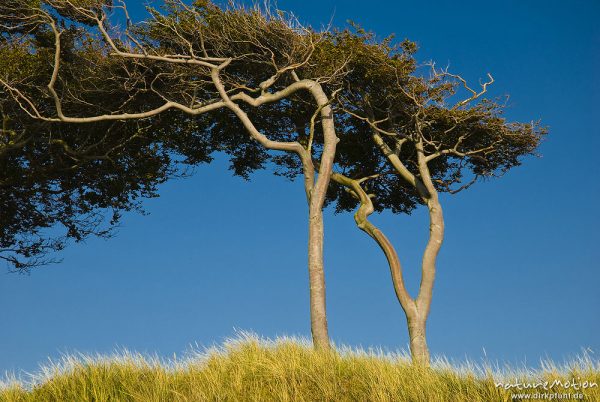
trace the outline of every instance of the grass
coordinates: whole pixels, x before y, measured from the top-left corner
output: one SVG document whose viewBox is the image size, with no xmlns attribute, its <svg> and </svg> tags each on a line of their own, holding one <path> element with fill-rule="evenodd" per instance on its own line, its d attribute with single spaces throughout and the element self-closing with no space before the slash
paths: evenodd
<svg viewBox="0 0 600 402">
<path fill-rule="evenodd" d="M 273 341 L 246 334 L 227 342 L 222 347 L 194 353 L 185 359 L 167 361 L 122 351 L 112 356 L 66 356 L 61 361 L 42 368 L 41 372 L 26 379 L 8 378 L 0 383 L 0 401 L 144 401 L 372 401 L 429 401 L 436 402 L 461 401 L 470 402 L 511 401 L 511 394 L 545 392 L 554 395 L 554 400 L 564 399 L 564 393 L 582 393 L 585 401 L 600 401 L 600 363 L 586 355 L 560 367 L 548 362 L 539 370 L 501 368 L 467 363 L 457 367 L 442 359 L 435 360 L 431 369 L 413 367 L 405 353 L 389 354 L 345 348 L 339 348 L 331 352 L 315 352 L 307 341 L 291 338 L 283 338 Z M 494 384 L 500 381 L 513 383 L 517 381 L 535 383 L 558 380 L 571 383 L 597 383 L 595 387 L 579 390 L 555 386 L 547 391 L 540 389 L 522 391 L 501 389 Z"/>
</svg>

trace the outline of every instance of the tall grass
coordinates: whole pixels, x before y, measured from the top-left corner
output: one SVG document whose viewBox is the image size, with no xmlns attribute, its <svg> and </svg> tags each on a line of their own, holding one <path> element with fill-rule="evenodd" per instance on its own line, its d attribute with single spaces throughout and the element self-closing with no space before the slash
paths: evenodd
<svg viewBox="0 0 600 402">
<path fill-rule="evenodd" d="M 559 367 L 551 363 L 544 364 L 540 370 L 514 369 L 470 364 L 455 366 L 442 359 L 434 361 L 431 369 L 414 367 L 406 354 L 387 354 L 340 347 L 332 352 L 315 352 L 306 341 L 292 338 L 283 338 L 273 341 L 246 334 L 225 343 L 223 347 L 197 352 L 183 360 L 163 360 L 125 352 L 109 356 L 69 356 L 56 363 L 46 366 L 41 372 L 26 379 L 7 378 L 0 385 L 0 401 L 261 401 L 444 401 L 512 401 L 512 394 L 546 392 L 555 396 L 555 400 L 564 399 L 566 393 L 582 393 L 586 401 L 600 401 L 600 362 L 594 361 L 587 355 Z M 559 385 L 547 391 L 539 388 L 524 391 L 506 390 L 494 384 L 500 381 L 506 382 L 537 383 L 546 380 L 550 382 L 557 380 L 598 385 L 581 391 Z"/>
</svg>

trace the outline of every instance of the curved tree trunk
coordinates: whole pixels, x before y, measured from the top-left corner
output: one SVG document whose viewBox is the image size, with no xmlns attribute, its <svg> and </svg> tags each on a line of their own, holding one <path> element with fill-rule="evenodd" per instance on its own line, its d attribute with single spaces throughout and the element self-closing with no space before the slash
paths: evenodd
<svg viewBox="0 0 600 402">
<path fill-rule="evenodd" d="M 430 223 L 430 229 L 429 240 L 423 255 L 422 266 L 422 277 L 418 296 L 416 300 L 416 314 L 414 318 L 407 315 L 411 355 L 414 363 L 423 366 L 429 366 L 430 362 L 430 356 L 426 338 L 426 324 L 430 309 L 434 282 L 436 270 L 436 260 L 443 241 L 444 229 L 444 223 L 442 209 L 438 199 L 437 192 L 431 191 L 431 197 L 427 203 L 429 209 Z"/>
<path fill-rule="evenodd" d="M 426 338 L 426 324 L 429 313 L 435 276 L 437 256 L 442 245 L 444 233 L 444 225 L 443 214 L 437 191 L 434 186 L 424 157 L 419 158 L 420 179 L 411 174 L 397 157 L 387 149 L 385 144 L 378 136 L 374 135 L 375 141 L 389 157 L 394 166 L 401 175 L 417 189 L 422 199 L 428 207 L 430 223 L 429 239 L 423 254 L 422 267 L 422 274 L 418 297 L 414 300 L 407 291 L 403 280 L 402 267 L 397 253 L 394 247 L 387 237 L 367 219 L 374 211 L 373 203 L 365 190 L 361 187 L 361 183 L 372 177 L 366 177 L 360 180 L 352 179 L 338 173 L 333 174 L 333 180 L 347 187 L 360 201 L 360 205 L 355 214 L 355 219 L 357 226 L 375 240 L 385 254 L 390 270 L 396 296 L 404 311 L 407 321 L 411 356 L 414 364 L 427 367 L 430 365 L 430 355 Z"/>
</svg>

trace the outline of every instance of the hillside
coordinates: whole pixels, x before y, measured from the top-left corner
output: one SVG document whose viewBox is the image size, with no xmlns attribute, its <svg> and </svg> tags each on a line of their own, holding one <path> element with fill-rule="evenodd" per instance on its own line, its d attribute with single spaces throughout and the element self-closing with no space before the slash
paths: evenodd
<svg viewBox="0 0 600 402">
<path fill-rule="evenodd" d="M 38 374 L 26 379 L 6 379 L 0 387 L 0 401 L 303 401 L 460 401 L 565 400 L 567 393 L 572 401 L 582 396 L 588 401 L 600 401 L 600 363 L 585 356 L 561 367 L 546 362 L 539 371 L 466 363 L 459 367 L 439 358 L 435 360 L 431 370 L 413 367 L 405 354 L 385 354 L 379 351 L 363 351 L 340 347 L 331 353 L 314 352 L 306 341 L 290 338 L 269 341 L 249 335 L 227 342 L 221 347 L 193 353 L 184 359 L 162 360 L 123 351 L 112 356 L 69 356 L 51 366 L 45 367 Z M 537 384 L 537 389 L 522 391 L 516 389 L 504 390 L 497 382 L 513 384 L 517 382 Z M 543 389 L 542 381 L 549 381 L 548 390 Z"/>
</svg>

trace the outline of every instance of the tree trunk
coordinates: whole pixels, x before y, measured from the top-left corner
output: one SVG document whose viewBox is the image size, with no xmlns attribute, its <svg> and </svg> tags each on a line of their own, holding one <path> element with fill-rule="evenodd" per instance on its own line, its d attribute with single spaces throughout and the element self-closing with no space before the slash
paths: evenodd
<svg viewBox="0 0 600 402">
<path fill-rule="evenodd" d="M 309 210 L 308 259 L 310 295 L 311 329 L 313 344 L 316 349 L 328 350 L 330 346 L 326 313 L 325 280 L 323 258 L 324 227 L 323 222 L 323 206 L 331 178 L 338 139 L 336 135 L 332 109 L 329 105 L 329 100 L 319 83 L 314 83 L 309 89 L 317 104 L 321 109 L 320 113 L 324 139 L 317 178 L 309 194 L 308 200 Z M 310 164 L 312 169 L 312 162 L 311 155 L 309 155 Z"/>
<path fill-rule="evenodd" d="M 426 317 L 418 315 L 413 319 L 407 319 L 408 325 L 411 355 L 413 363 L 420 366 L 429 367 L 430 363 L 430 356 L 426 340 Z"/>
<path fill-rule="evenodd" d="M 437 193 L 434 188 L 431 191 L 431 198 L 426 202 L 429 210 L 430 223 L 429 240 L 425 249 L 422 260 L 422 275 L 419 293 L 416 303 L 419 314 L 426 320 L 430 310 L 432 294 L 436 271 L 436 265 L 437 257 L 442 245 L 444 237 L 444 221 L 442 208 L 439 202 Z"/>
<path fill-rule="evenodd" d="M 316 349 L 329 349 L 329 341 L 326 308 L 325 282 L 323 262 L 323 222 L 322 209 L 312 210 L 309 211 L 309 225 L 308 258 L 310 297 L 311 329 L 313 344 Z"/>
<path fill-rule="evenodd" d="M 417 303 L 411 298 L 405 287 L 400 260 L 394 247 L 384 233 L 368 220 L 369 216 L 374 212 L 374 207 L 371 199 L 367 193 L 360 185 L 361 181 L 348 178 L 338 173 L 332 175 L 333 180 L 353 191 L 360 201 L 360 206 L 354 216 L 357 226 L 375 240 L 386 256 L 390 270 L 396 296 L 406 316 L 409 335 L 411 356 L 414 364 L 427 367 L 430 358 L 426 340 L 426 324 L 427 314 L 421 314 L 417 307 Z M 419 183 L 415 179 L 413 183 Z M 434 240 L 439 239 L 435 236 Z"/>
<path fill-rule="evenodd" d="M 433 183 L 421 141 L 417 145 L 419 170 L 422 182 L 428 194 L 421 194 L 429 210 L 429 239 L 422 257 L 422 273 L 418 296 L 416 300 L 417 314 L 416 319 L 409 322 L 409 332 L 412 356 L 415 363 L 429 366 L 429 353 L 426 341 L 426 323 L 430 310 L 434 283 L 436 272 L 436 261 L 444 239 L 444 220 L 442 207 L 439 201 L 438 193 Z"/>
</svg>

